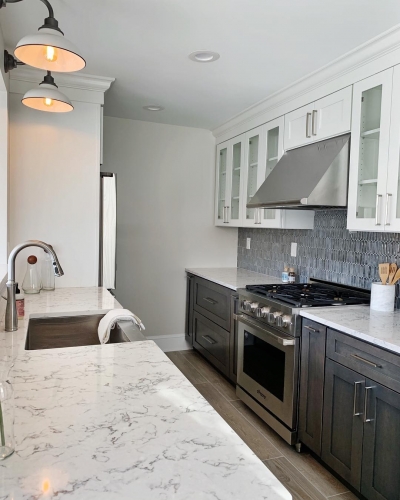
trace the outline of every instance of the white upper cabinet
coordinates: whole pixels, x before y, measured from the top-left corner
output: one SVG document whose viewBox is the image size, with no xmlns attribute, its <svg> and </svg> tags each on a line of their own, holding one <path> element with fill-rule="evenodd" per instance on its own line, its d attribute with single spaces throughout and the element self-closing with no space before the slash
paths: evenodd
<svg viewBox="0 0 400 500">
<path fill-rule="evenodd" d="M 350 86 L 339 91 L 329 95 L 315 102 L 314 107 L 312 121 L 312 132 L 313 140 L 321 140 L 350 131 L 351 125 L 352 86 Z"/>
<path fill-rule="evenodd" d="M 395 66 L 393 73 L 393 80 L 392 103 L 390 127 L 389 153 L 388 158 L 388 172 L 386 188 L 385 226 L 385 230 L 389 232 L 400 232 L 400 66 Z"/>
<path fill-rule="evenodd" d="M 350 131 L 351 125 L 351 114 L 352 88 L 350 86 L 291 112 L 285 115 L 285 138 L 284 145 L 286 150 L 301 146 Z"/>
<path fill-rule="evenodd" d="M 290 210 L 289 211 L 269 209 L 248 209 L 246 206 L 258 189 L 268 177 L 277 164 L 283 153 L 283 140 L 284 116 L 252 130 L 247 133 L 218 145 L 216 159 L 216 190 L 215 213 L 215 225 L 222 226 L 263 228 L 288 228 L 311 229 L 313 225 L 314 212 Z"/>
<path fill-rule="evenodd" d="M 314 108 L 314 103 L 312 103 L 295 110 L 285 115 L 285 139 L 284 141 L 285 149 L 290 149 L 307 144 L 313 141 L 312 130 L 312 116 Z"/>
<path fill-rule="evenodd" d="M 216 197 L 215 210 L 216 208 L 215 221 L 216 225 L 225 226 L 238 226 L 242 219 L 243 201 L 242 203 L 243 189 L 244 141 L 244 135 L 221 144 L 217 147 L 216 190 Z"/>
<path fill-rule="evenodd" d="M 353 88 L 352 135 L 349 180 L 348 213 L 347 226 L 349 230 L 379 231 L 392 230 L 398 222 L 393 221 L 393 199 L 397 204 L 399 145 L 399 134 L 391 133 L 391 115 L 395 122 L 399 119 L 392 107 L 393 67 L 385 71 L 372 76 L 355 84 Z M 392 143 L 392 163 L 389 175 L 389 143 L 391 137 Z M 395 182 L 388 184 L 391 178 L 395 178 Z M 396 94 L 400 91 L 395 89 Z"/>
</svg>

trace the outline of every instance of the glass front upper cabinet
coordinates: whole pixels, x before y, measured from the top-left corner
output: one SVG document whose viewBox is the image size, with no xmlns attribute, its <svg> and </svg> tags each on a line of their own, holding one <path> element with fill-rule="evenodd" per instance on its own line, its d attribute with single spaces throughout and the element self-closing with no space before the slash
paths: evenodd
<svg viewBox="0 0 400 500">
<path fill-rule="evenodd" d="M 355 84 L 353 90 L 352 139 L 350 163 L 348 211 L 348 230 L 362 230 L 383 231 L 385 226 L 386 200 L 386 186 L 388 166 L 392 81 L 393 70 L 390 69 Z"/>
<path fill-rule="evenodd" d="M 232 151 L 232 162 L 231 167 L 232 169 L 230 178 L 231 180 L 229 218 L 231 222 L 238 222 L 241 218 L 241 187 L 243 155 L 243 140 L 240 138 L 233 140 Z"/>
<path fill-rule="evenodd" d="M 227 180 L 227 170 L 228 150 L 228 146 L 219 148 L 217 151 L 218 173 L 217 183 L 218 181 L 217 200 L 217 221 L 222 224 L 226 222 L 227 218 L 226 211 L 227 202 L 226 204 Z"/>
<path fill-rule="evenodd" d="M 258 180 L 259 162 L 259 158 L 260 132 L 250 136 L 247 140 L 247 183 L 246 204 L 249 202 L 256 192 L 259 186 Z M 258 215 L 258 211 L 256 209 L 252 209 L 246 208 L 246 221 L 251 221 L 256 222 L 255 216 Z"/>
<path fill-rule="evenodd" d="M 267 131 L 267 144 L 266 165 L 264 181 L 270 174 L 275 167 L 279 160 L 282 154 L 282 149 L 283 145 L 282 142 L 283 138 L 282 131 L 279 125 L 272 128 Z M 264 221 L 273 220 L 275 219 L 277 214 L 275 209 L 266 209 L 261 211 L 262 213 L 262 218 Z"/>
</svg>

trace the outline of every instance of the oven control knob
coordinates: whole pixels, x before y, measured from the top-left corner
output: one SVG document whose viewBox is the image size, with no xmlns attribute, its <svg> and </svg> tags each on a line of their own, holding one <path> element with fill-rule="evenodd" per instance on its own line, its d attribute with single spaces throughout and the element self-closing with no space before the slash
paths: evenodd
<svg viewBox="0 0 400 500">
<path fill-rule="evenodd" d="M 262 307 L 260 310 L 260 316 L 257 317 L 267 318 L 265 317 L 267 317 L 269 312 L 270 312 L 270 308 L 268 307 Z"/>
<path fill-rule="evenodd" d="M 275 323 L 275 317 L 273 313 L 268 313 L 268 323 L 272 324 Z"/>
<path fill-rule="evenodd" d="M 290 327 L 292 324 L 292 317 L 289 315 L 284 315 L 282 318 L 283 325 L 282 326 L 286 328 L 286 327 Z"/>
<path fill-rule="evenodd" d="M 256 302 L 252 302 L 254 303 L 251 303 L 250 308 L 251 312 L 255 312 L 257 309 L 259 305 L 260 304 Z"/>
<path fill-rule="evenodd" d="M 246 311 L 250 311 L 251 309 L 251 301 L 245 300 L 244 300 L 242 304 L 242 308 Z"/>
</svg>

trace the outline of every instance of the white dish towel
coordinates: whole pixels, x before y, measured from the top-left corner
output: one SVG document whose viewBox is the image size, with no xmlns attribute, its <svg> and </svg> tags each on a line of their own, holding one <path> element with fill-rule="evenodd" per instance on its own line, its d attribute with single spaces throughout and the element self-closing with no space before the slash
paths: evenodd
<svg viewBox="0 0 400 500">
<path fill-rule="evenodd" d="M 115 325 L 117 321 L 131 321 L 138 326 L 139 330 L 146 330 L 141 320 L 134 314 L 130 311 L 126 309 L 115 309 L 109 311 L 100 321 L 98 328 L 98 333 L 99 339 L 101 344 L 107 343 L 110 336 L 110 332 Z"/>
</svg>

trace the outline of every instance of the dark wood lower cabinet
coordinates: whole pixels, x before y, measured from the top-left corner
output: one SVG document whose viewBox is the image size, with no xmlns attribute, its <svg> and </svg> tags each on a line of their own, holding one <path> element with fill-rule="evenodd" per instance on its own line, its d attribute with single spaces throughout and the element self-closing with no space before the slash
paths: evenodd
<svg viewBox="0 0 400 500">
<path fill-rule="evenodd" d="M 325 327 L 309 320 L 303 319 L 302 335 L 299 423 L 299 439 L 318 455 L 324 462 L 368 500 L 400 500 L 400 394 L 398 390 L 400 378 L 400 356 Z"/>
<path fill-rule="evenodd" d="M 325 379 L 322 448 L 321 458 L 326 463 L 356 489 L 360 491 L 363 447 L 363 411 L 365 378 L 355 372 L 327 358 L 326 362 Z"/>
<path fill-rule="evenodd" d="M 364 431 L 361 493 L 369 500 L 400 500 L 400 394 L 371 381 L 366 380 L 366 409 Z"/>
<path fill-rule="evenodd" d="M 301 347 L 300 401 L 299 408 L 299 440 L 318 455 L 321 454 L 322 421 L 324 388 L 325 351 L 326 345 L 326 327 L 313 322 L 309 320 L 303 320 L 302 328 Z"/>
</svg>

